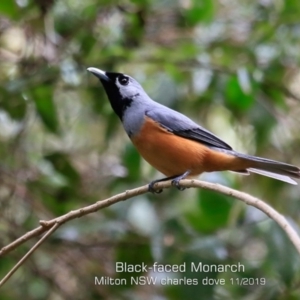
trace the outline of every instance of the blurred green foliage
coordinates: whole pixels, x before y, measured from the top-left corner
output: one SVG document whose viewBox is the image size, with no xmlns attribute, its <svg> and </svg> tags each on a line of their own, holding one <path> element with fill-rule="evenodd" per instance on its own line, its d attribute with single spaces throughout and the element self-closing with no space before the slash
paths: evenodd
<svg viewBox="0 0 300 300">
<path fill-rule="evenodd" d="M 298 0 L 281 1 L 273 0 L 240 1 L 104 0 L 17 0 L 0 1 L 0 246 L 6 245 L 37 226 L 40 219 L 48 219 L 149 182 L 162 176 L 142 160 L 130 143 L 109 104 L 100 83 L 86 71 L 87 66 L 128 73 L 139 81 L 152 98 L 186 114 L 218 135 L 238 150 L 299 165 L 300 91 L 299 61 L 300 4 Z M 99 212 L 65 224 L 45 242 L 0 291 L 0 299 L 242 299 L 249 300 L 300 299 L 300 269 L 299 256 L 282 230 L 259 211 L 230 198 L 207 191 L 190 189 L 182 192 L 170 188 L 159 195 L 145 195 L 114 205 Z M 225 172 L 203 174 L 202 179 L 220 183 L 263 198 L 288 218 L 299 231 L 300 188 L 256 175 L 246 176 Z M 187 272 L 159 273 L 148 272 L 116 273 L 115 263 L 120 261 L 135 265 L 144 263 L 150 266 L 154 263 L 177 265 L 187 263 Z M 196 279 L 198 284 L 138 285 L 130 283 L 131 276 L 153 276 L 159 278 Z M 4 276 L 32 244 L 32 240 L 0 259 L 0 277 Z M 244 265 L 246 270 L 235 272 L 191 272 L 190 263 L 212 265 Z M 95 285 L 95 277 L 127 278 L 127 285 Z M 204 284 L 207 277 L 213 284 Z M 246 278 L 249 283 L 239 284 Z M 219 284 L 222 278 L 226 284 Z"/>
</svg>

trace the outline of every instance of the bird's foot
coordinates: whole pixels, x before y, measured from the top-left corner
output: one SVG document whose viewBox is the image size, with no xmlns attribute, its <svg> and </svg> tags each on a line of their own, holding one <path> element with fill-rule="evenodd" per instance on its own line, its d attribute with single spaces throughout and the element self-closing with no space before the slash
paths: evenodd
<svg viewBox="0 0 300 300">
<path fill-rule="evenodd" d="M 155 180 L 151 182 L 150 183 L 148 186 L 148 191 L 152 193 L 159 194 L 163 192 L 163 189 L 155 189 L 154 187 L 157 182 L 160 182 L 160 180 Z"/>
<path fill-rule="evenodd" d="M 179 191 L 182 191 L 186 189 L 185 187 L 180 186 L 180 182 L 181 178 L 177 179 L 172 180 L 171 184 L 176 187 Z"/>
<path fill-rule="evenodd" d="M 178 175 L 172 176 L 157 180 L 152 181 L 148 186 L 148 191 L 152 193 L 156 193 L 157 194 L 162 193 L 163 189 L 155 189 L 154 187 L 156 183 L 165 181 L 170 180 L 172 180 L 171 183 L 174 186 L 179 190 L 182 191 L 186 189 L 180 185 L 180 180 L 181 180 L 187 177 L 190 173 L 190 171 L 189 170 L 184 173 L 180 175 Z"/>
<path fill-rule="evenodd" d="M 189 169 L 188 171 L 187 171 L 181 175 L 177 177 L 172 180 L 171 184 L 176 187 L 179 191 L 182 191 L 186 189 L 185 187 L 180 186 L 180 180 L 181 180 L 187 177 L 190 173 Z"/>
</svg>

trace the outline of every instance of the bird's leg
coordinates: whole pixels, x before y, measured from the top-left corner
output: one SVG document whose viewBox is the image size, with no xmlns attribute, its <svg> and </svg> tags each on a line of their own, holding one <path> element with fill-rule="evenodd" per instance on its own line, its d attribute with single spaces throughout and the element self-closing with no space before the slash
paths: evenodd
<svg viewBox="0 0 300 300">
<path fill-rule="evenodd" d="M 172 179 L 172 185 L 176 186 L 178 190 L 182 191 L 186 188 L 180 187 L 179 183 L 180 181 L 181 180 L 187 177 L 190 173 L 190 171 L 189 170 L 184 173 L 180 175 L 176 175 L 160 179 L 152 181 L 149 185 L 148 187 L 148 191 L 150 192 L 159 194 L 160 193 L 164 190 L 161 190 L 163 189 L 157 190 L 154 189 L 154 185 L 159 182 L 167 181 Z"/>
<path fill-rule="evenodd" d="M 181 191 L 185 190 L 185 188 L 180 186 L 179 181 L 180 183 L 180 180 L 184 179 L 189 175 L 191 171 L 189 170 L 187 171 L 181 175 L 178 176 L 173 179 L 171 183 L 172 183 L 172 185 L 176 186 L 177 189 Z"/>
<path fill-rule="evenodd" d="M 169 180 L 178 178 L 178 177 L 182 175 L 175 175 L 173 176 L 172 176 L 156 180 L 155 180 L 151 182 L 150 183 L 148 187 L 148 191 L 150 192 L 159 194 L 160 193 L 164 190 L 162 189 L 158 190 L 157 191 L 154 187 L 155 184 L 159 182 L 167 181 Z"/>
</svg>

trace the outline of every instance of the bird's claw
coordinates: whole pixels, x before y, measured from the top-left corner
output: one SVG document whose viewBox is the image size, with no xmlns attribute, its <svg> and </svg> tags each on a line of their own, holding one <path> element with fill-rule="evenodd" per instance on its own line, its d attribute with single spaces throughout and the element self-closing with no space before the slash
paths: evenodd
<svg viewBox="0 0 300 300">
<path fill-rule="evenodd" d="M 148 191 L 152 193 L 159 194 L 163 192 L 163 189 L 155 189 L 154 186 L 157 182 L 156 181 L 152 181 L 148 186 Z"/>
<path fill-rule="evenodd" d="M 175 179 L 173 180 L 172 180 L 171 184 L 176 187 L 179 191 L 182 191 L 186 189 L 185 187 L 180 186 L 180 180 L 182 179 Z"/>
</svg>

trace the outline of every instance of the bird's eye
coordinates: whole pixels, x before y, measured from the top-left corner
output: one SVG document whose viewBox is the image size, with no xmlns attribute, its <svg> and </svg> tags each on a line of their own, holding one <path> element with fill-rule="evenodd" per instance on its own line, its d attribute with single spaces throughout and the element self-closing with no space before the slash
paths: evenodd
<svg viewBox="0 0 300 300">
<path fill-rule="evenodd" d="M 129 77 L 121 75 L 122 76 L 119 76 L 118 80 L 120 84 L 124 86 L 128 84 L 129 82 Z"/>
</svg>

